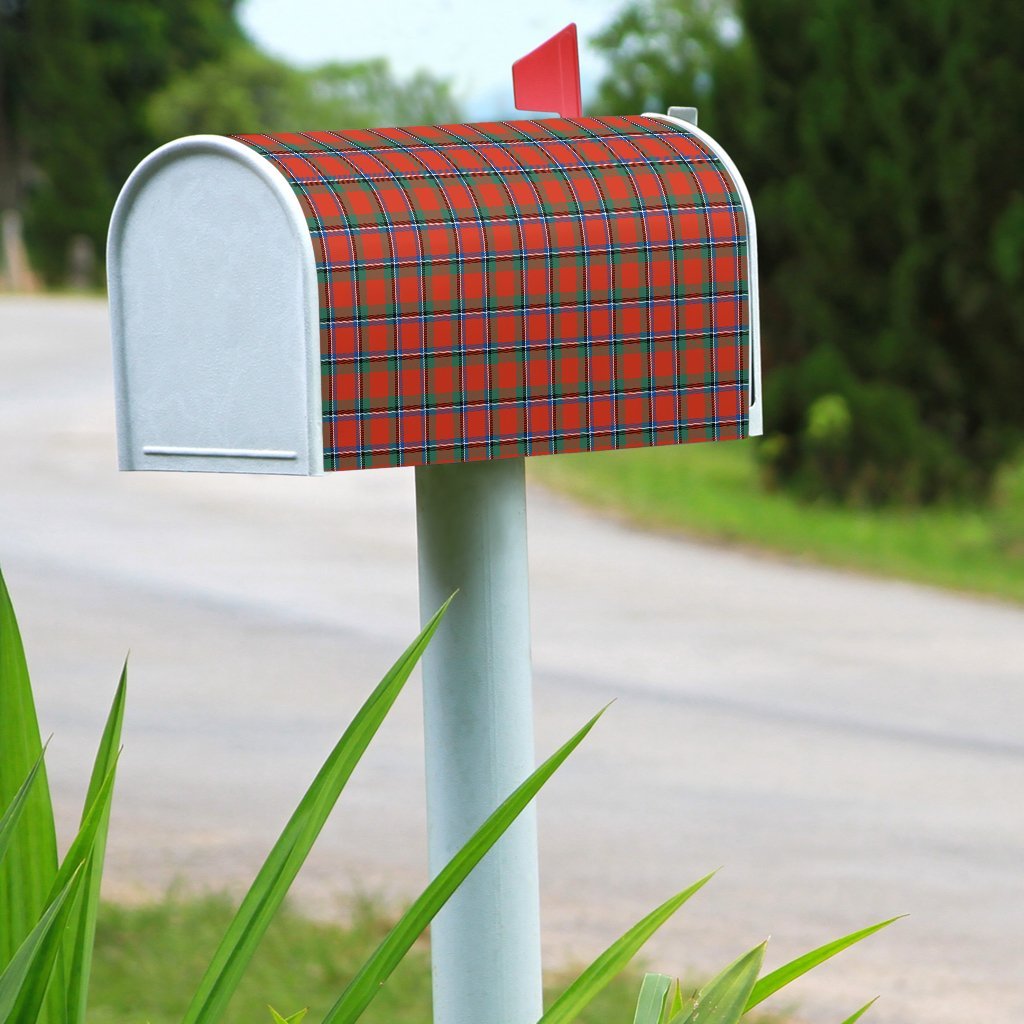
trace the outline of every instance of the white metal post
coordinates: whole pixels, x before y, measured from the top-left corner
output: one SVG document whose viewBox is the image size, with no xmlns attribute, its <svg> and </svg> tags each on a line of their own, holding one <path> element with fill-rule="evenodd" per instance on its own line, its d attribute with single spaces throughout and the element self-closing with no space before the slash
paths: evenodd
<svg viewBox="0 0 1024 1024">
<path fill-rule="evenodd" d="M 431 874 L 436 873 L 483 821 L 534 768 L 524 459 L 509 459 L 416 468 L 420 608 L 425 622 L 455 590 L 459 591 L 423 660 L 429 859 Z M 542 1012 L 538 869 L 535 815 L 532 806 L 516 821 L 435 919 L 432 929 L 434 1024 L 535 1024 Z"/>
</svg>

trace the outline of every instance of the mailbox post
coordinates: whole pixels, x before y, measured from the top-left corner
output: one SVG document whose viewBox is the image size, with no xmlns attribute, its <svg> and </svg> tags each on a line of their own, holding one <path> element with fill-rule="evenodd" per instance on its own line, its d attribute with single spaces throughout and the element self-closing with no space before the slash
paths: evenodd
<svg viewBox="0 0 1024 1024">
<path fill-rule="evenodd" d="M 534 769 L 524 462 L 523 458 L 416 468 L 416 489 L 421 615 L 425 622 L 455 589 L 460 593 L 423 658 L 423 673 L 429 856 L 432 874 L 443 866 L 506 795 Z M 467 879 L 431 925 L 435 1022 L 450 1024 L 534 1024 L 542 1013 L 538 860 L 535 814 L 529 807 Z"/>
<path fill-rule="evenodd" d="M 387 466 L 415 466 L 421 611 L 425 620 L 456 588 L 459 592 L 423 663 L 430 864 L 434 873 L 533 767 L 524 461 L 527 456 L 742 438 L 761 431 L 755 236 L 751 201 L 735 166 L 687 108 L 629 117 L 582 117 L 573 26 L 514 67 L 517 104 L 557 110 L 563 117 L 471 125 L 180 139 L 150 154 L 131 175 L 116 204 L 107 246 L 121 469 L 306 474 Z M 435 1024 L 533 1024 L 542 1011 L 536 819 L 528 812 L 504 836 L 437 917 L 433 929 Z"/>
</svg>

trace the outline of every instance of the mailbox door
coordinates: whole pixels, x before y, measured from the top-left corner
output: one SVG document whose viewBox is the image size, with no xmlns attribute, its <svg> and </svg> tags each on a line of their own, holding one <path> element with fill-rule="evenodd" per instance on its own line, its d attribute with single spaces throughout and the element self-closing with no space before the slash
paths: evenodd
<svg viewBox="0 0 1024 1024">
<path fill-rule="evenodd" d="M 301 209 L 285 181 L 247 147 L 227 138 L 196 136 L 162 147 L 139 166 L 120 195 L 111 225 L 108 255 L 121 468 L 318 475 L 322 470 L 318 303 L 311 241 Z"/>
</svg>

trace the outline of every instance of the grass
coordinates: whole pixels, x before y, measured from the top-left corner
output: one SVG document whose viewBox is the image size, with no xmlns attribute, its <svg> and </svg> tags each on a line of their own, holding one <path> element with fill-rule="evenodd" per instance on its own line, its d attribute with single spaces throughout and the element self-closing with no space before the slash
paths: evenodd
<svg viewBox="0 0 1024 1024">
<path fill-rule="evenodd" d="M 645 448 L 625 451 L 530 459 L 532 478 L 594 507 L 619 514 L 643 526 L 679 532 L 713 541 L 743 544 L 836 566 L 1024 602 L 1024 472 L 1019 468 L 1008 475 L 1002 504 L 991 509 L 956 507 L 876 510 L 799 503 L 787 494 L 762 490 L 751 443 L 720 443 Z"/>
<path fill-rule="evenodd" d="M 178 1024 L 190 996 L 231 917 L 234 905 L 224 897 L 181 898 L 173 895 L 158 903 L 134 907 L 104 903 L 99 918 L 88 1023 L 93 1024 Z M 309 1022 L 319 1020 L 395 921 L 373 901 L 364 899 L 349 904 L 344 926 L 310 921 L 286 905 L 274 922 L 223 1019 L 223 1024 L 269 1024 L 268 1003 L 284 1015 L 309 1006 Z M 361 1020 L 362 1024 L 430 1024 L 430 980 L 428 947 L 422 942 L 413 948 Z M 627 972 L 611 983 L 579 1017 L 580 1024 L 631 1024 L 641 975 Z M 556 989 L 566 980 L 554 979 Z"/>
</svg>

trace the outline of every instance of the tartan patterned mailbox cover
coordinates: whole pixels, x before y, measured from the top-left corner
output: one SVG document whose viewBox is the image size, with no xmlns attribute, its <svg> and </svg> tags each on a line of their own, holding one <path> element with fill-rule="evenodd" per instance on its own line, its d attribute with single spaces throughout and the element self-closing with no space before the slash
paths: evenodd
<svg viewBox="0 0 1024 1024">
<path fill-rule="evenodd" d="M 646 115 L 180 140 L 150 156 L 133 175 L 119 200 L 110 235 L 111 274 L 122 467 L 308 473 L 330 470 L 462 461 L 736 438 L 760 432 L 755 237 L 749 196 L 733 164 L 706 134 L 674 118 Z"/>
</svg>

